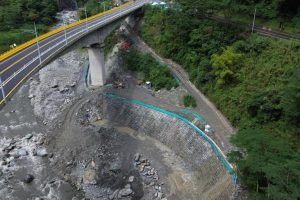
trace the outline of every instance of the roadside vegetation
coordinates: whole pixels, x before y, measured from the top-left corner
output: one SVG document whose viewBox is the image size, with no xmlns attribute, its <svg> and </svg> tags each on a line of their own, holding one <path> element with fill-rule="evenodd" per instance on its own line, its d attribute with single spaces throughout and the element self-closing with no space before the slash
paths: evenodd
<svg viewBox="0 0 300 200">
<path fill-rule="evenodd" d="M 215 0 L 211 1 L 197 0 L 176 0 L 183 8 L 183 9 L 196 15 L 213 15 L 222 16 L 233 21 L 237 22 L 241 22 L 247 24 L 252 24 L 253 17 L 256 9 L 256 24 L 282 30 L 296 33 L 300 33 L 300 0 L 274 0 L 270 1 L 260 0 L 252 1 L 254 0 L 245 0 L 241 1 L 237 0 Z"/>
<path fill-rule="evenodd" d="M 97 14 L 104 11 L 108 10 L 113 7 L 114 3 L 114 0 L 106 0 L 102 1 L 96 0 L 79 0 L 78 3 L 80 7 L 79 14 L 80 18 L 83 19 L 85 18 L 85 10 L 86 8 L 87 16 L 88 17 Z"/>
<path fill-rule="evenodd" d="M 197 105 L 196 101 L 192 95 L 185 95 L 183 98 L 183 102 L 185 107 L 193 107 L 193 108 L 197 107 Z"/>
<path fill-rule="evenodd" d="M 34 30 L 34 21 L 37 25 L 39 35 L 40 34 L 48 31 L 49 27 L 55 22 L 55 18 L 57 10 L 57 6 L 56 1 L 46 0 L 37 1 L 33 0 L 9 0 L 11 1 L 4 0 L 0 0 L 0 54 L 10 49 L 10 45 L 15 43 L 18 45 L 26 41 L 35 37 Z"/>
<path fill-rule="evenodd" d="M 175 79 L 172 75 L 167 67 L 167 66 L 159 64 L 150 54 L 143 54 L 132 48 L 128 51 L 124 51 L 124 60 L 128 69 L 132 71 L 140 74 L 140 78 L 141 78 L 146 81 L 150 81 L 152 86 L 155 90 L 159 90 L 163 88 L 165 88 L 169 90 L 173 87 L 177 87 L 177 83 Z"/>
<path fill-rule="evenodd" d="M 227 116 L 234 126 L 238 127 L 239 131 L 232 139 L 233 144 L 239 147 L 239 151 L 234 151 L 229 154 L 230 161 L 237 166 L 237 173 L 240 181 L 249 191 L 251 199 L 299 199 L 300 177 L 300 93 L 300 41 L 279 40 L 248 33 L 235 27 L 206 20 L 202 18 L 201 7 L 215 1 L 202 1 L 178 0 L 182 5 L 182 10 L 164 9 L 149 6 L 145 9 L 144 22 L 139 33 L 144 41 L 164 57 L 172 59 L 182 65 L 189 75 L 190 80 L 215 103 L 218 108 Z M 276 13 L 269 13 L 270 17 L 276 17 L 281 14 L 276 11 Z"/>
<path fill-rule="evenodd" d="M 109 54 L 113 49 L 116 44 L 118 43 L 119 39 L 116 31 L 113 31 L 105 38 L 104 43 L 105 44 L 104 51 L 105 56 Z"/>
<path fill-rule="evenodd" d="M 34 23 L 36 23 L 38 35 L 42 34 L 49 31 L 50 27 L 54 24 L 56 14 L 59 10 L 57 3 L 59 1 L 47 0 L 42 0 L 38 1 L 32 0 L 0 0 L 0 54 L 10 49 L 10 46 L 14 44 L 19 45 L 31 39 L 35 38 Z M 88 17 L 94 15 L 105 10 L 107 10 L 113 6 L 113 0 L 106 0 L 100 2 L 96 0 L 78 0 L 77 4 L 79 8 L 79 14 L 81 19 L 85 19 L 85 14 L 84 7 L 86 7 Z M 66 0 L 63 5 L 71 5 L 72 3 Z"/>
</svg>

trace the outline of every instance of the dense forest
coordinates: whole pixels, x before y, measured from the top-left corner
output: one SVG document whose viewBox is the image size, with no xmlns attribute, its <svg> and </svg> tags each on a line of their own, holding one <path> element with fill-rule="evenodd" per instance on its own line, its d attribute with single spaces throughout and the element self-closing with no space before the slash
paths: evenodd
<svg viewBox="0 0 300 200">
<path fill-rule="evenodd" d="M 235 166 L 241 184 L 247 188 L 251 199 L 292 199 L 296 200 L 300 198 L 300 145 L 299 141 L 300 131 L 300 45 L 300 41 L 274 39 L 249 33 L 236 27 L 217 23 L 203 18 L 207 12 L 221 8 L 218 12 L 225 12 L 230 8 L 235 12 L 239 12 L 244 9 L 253 9 L 253 1 L 224 1 L 224 5 L 228 3 L 229 7 L 221 6 L 222 1 L 186 0 L 178 0 L 181 6 L 169 6 L 169 9 L 153 6 L 146 7 L 140 34 L 145 41 L 159 53 L 166 58 L 170 58 L 182 65 L 189 75 L 191 81 L 214 102 L 219 109 L 227 116 L 234 126 L 238 128 L 238 132 L 231 140 L 239 149 L 228 154 L 230 160 Z M 255 1 L 257 8 L 266 9 L 262 17 L 273 17 L 288 16 L 293 18 L 300 14 L 294 10 L 296 6 L 291 6 L 296 1 Z M 292 3 L 288 11 L 283 8 L 288 2 Z M 234 3 L 239 8 L 231 8 L 229 2 Z"/>
<path fill-rule="evenodd" d="M 260 0 L 217 0 L 212 1 L 194 0 L 175 0 L 186 10 L 201 13 L 206 13 L 212 11 L 221 11 L 229 15 L 236 13 L 250 13 L 252 16 L 254 8 L 257 8 L 257 15 L 264 18 L 285 17 L 294 18 L 297 14 L 299 18 L 299 8 L 300 4 L 298 0 L 274 0 L 270 1 Z"/>
<path fill-rule="evenodd" d="M 217 0 L 210 1 L 196 0 L 177 0 L 176 2 L 180 3 L 180 5 L 186 12 L 190 12 L 190 14 L 198 17 L 206 15 L 220 15 L 235 21 L 241 22 L 249 24 L 252 23 L 254 12 L 256 13 L 256 21 L 260 24 L 264 26 L 281 29 L 288 31 L 300 33 L 300 0 L 273 0 L 269 1 L 263 0 Z"/>
<path fill-rule="evenodd" d="M 81 0 L 79 1 L 78 1 L 81 8 L 85 7 L 87 14 L 86 12 L 87 16 L 91 16 L 109 9 L 113 7 L 114 3 L 114 0 L 101 0 L 103 1 L 95 0 Z M 80 18 L 84 18 L 85 16 L 85 11 L 84 9 L 80 9 L 79 16 L 80 14 Z"/>
</svg>

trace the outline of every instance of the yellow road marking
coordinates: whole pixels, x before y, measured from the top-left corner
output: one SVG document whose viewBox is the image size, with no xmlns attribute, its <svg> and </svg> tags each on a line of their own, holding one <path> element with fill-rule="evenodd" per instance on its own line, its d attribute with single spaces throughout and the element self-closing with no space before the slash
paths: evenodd
<svg viewBox="0 0 300 200">
<path fill-rule="evenodd" d="M 9 97 L 17 88 L 27 77 L 31 75 L 33 71 L 34 71 L 44 63 L 40 63 L 35 67 L 27 74 L 14 86 L 6 96 L 7 97 Z M 66 46 L 63 46 L 61 47 L 56 51 L 58 51 L 65 47 Z M 52 54 L 47 57 L 44 59 L 46 60 L 54 54 Z M 0 101 L 2 102 L 4 100 Z M 1 102 L 0 104 L 1 105 Z"/>
<path fill-rule="evenodd" d="M 6 96 L 6 98 L 10 96 L 17 88 L 27 77 L 31 75 L 33 71 L 35 71 L 38 67 L 42 65 L 44 63 L 40 63 L 35 67 L 27 74 L 14 86 Z M 58 50 L 54 51 L 57 52 L 61 50 L 61 49 L 65 47 L 66 46 L 64 46 L 60 47 Z M 52 53 L 51 55 L 50 55 L 44 59 L 45 62 L 47 59 L 53 55 Z M 4 102 L 4 98 L 0 103 L 0 105 Z M 76 38 L 72 40 L 70 41 L 73 42 Z M 85 34 L 83 33 L 84 34 L 79 34 L 81 35 Z"/>
<path fill-rule="evenodd" d="M 60 29 L 65 27 L 63 26 L 61 27 L 55 30 L 49 32 L 39 37 L 29 41 L 19 46 L 19 47 L 22 46 L 23 47 L 17 50 L 16 49 L 16 48 L 4 53 L 5 54 L 0 55 L 0 61 L 1 61 L 19 51 L 25 48 L 33 44 L 28 45 L 30 44 L 28 43 L 34 41 L 33 45 L 38 39 L 40 41 L 42 37 L 43 36 L 47 35 L 48 36 L 42 39 L 44 39 L 50 36 L 54 35 L 55 33 L 51 34 L 53 35 L 48 34 L 51 33 L 55 31 L 60 30 L 60 31 L 56 32 L 57 33 L 61 31 L 61 30 Z M 10 91 L 6 96 L 6 98 L 10 96 L 24 80 L 28 77 L 39 67 L 44 63 L 40 63 L 35 67 L 18 82 Z M 93 16 L 88 18 L 88 21 L 103 15 L 122 8 L 128 6 L 132 4 L 132 2 L 129 2 L 120 6 L 104 12 Z M 81 20 L 79 21 L 74 23 L 66 26 L 66 27 L 70 28 L 77 25 L 81 24 L 84 22 L 86 22 L 86 20 Z M 50 41 L 42 46 L 42 47 L 59 38 L 64 36 L 61 36 L 57 38 Z M 1 105 L 3 104 L 5 100 L 3 98 L 0 102 L 0 106 Z M 61 46 L 56 52 L 60 51 L 61 49 L 65 47 L 66 46 Z M 45 61 L 50 57 L 54 54 L 52 54 L 47 57 L 43 60 Z M 4 69 L 4 70 L 0 72 L 0 75 L 5 71 L 8 69 Z M 26 56 L 25 56 L 15 62 L 18 62 Z M 27 55 L 28 56 L 29 55 L 38 50 L 36 50 Z M 76 38 L 71 41 L 78 39 Z M 11 67 L 12 65 L 8 66 Z M 27 46 L 24 45 L 26 44 Z"/>
<path fill-rule="evenodd" d="M 90 17 L 86 19 L 83 19 L 68 25 L 59 27 L 59 28 L 53 30 L 38 37 L 28 41 L 20 45 L 15 48 L 8 51 L 0 55 L 0 61 L 2 61 L 20 51 L 34 44 L 37 40 L 40 41 L 44 39 L 62 31 L 65 29 L 68 29 L 72 27 L 76 26 L 80 24 L 86 23 L 86 21 L 90 21 L 98 17 L 105 15 L 114 11 L 130 5 L 134 3 L 133 2 L 129 2 L 117 7 L 113 8 L 109 10 L 98 14 Z"/>
<path fill-rule="evenodd" d="M 0 75 L 1 75 L 6 71 L 11 68 L 11 67 L 19 62 L 30 55 L 39 50 L 37 49 L 35 49 L 35 50 L 19 59 L 20 60 L 15 61 L 15 62 L 6 68 L 1 71 L 0 70 Z M 41 48 L 56 40 L 57 40 L 62 37 L 64 37 L 64 35 L 63 35 L 61 36 L 60 36 L 52 40 L 51 40 L 45 44 L 39 47 Z M 74 31 L 73 29 L 72 31 Z"/>
<path fill-rule="evenodd" d="M 4 73 L 16 64 L 18 63 L 25 58 L 37 51 L 37 49 L 28 54 L 24 56 L 18 60 L 13 63 L 12 64 L 1 71 L 0 70 L 0 75 L 2 75 Z M 41 46 L 40 48 L 45 46 L 54 41 L 59 39 L 60 38 L 65 36 L 61 36 L 59 37 L 54 39 Z M 102 14 L 106 12 L 104 12 L 99 14 L 104 15 L 104 14 Z M 114 10 L 112 9 L 110 10 L 108 11 L 110 11 L 109 14 L 111 12 L 111 10 Z M 99 17 L 100 16 L 98 13 L 99 16 L 95 15 L 95 16 Z M 94 17 L 93 19 L 97 17 L 92 16 Z M 68 27 L 68 29 L 70 28 L 72 27 Z M 36 42 L 36 38 L 34 41 Z M 69 24 L 71 25 L 75 24 L 73 23 L 74 24 Z M 107 13 L 105 14 L 107 14 L 109 13 Z M 90 18 L 89 20 L 91 20 Z M 76 21 L 75 23 L 77 23 Z M 25 46 L 24 48 L 26 48 Z M 107 11 L 108 12 L 107 10 L 106 13 Z"/>
<path fill-rule="evenodd" d="M 19 62 L 30 55 L 37 51 L 37 49 L 31 52 L 32 53 L 27 54 L 18 60 L 13 63 L 12 64 L 1 71 L 0 70 L 0 75 L 1 75 L 12 67 Z M 41 48 L 58 39 L 64 36 L 60 36 L 60 37 L 54 39 L 39 47 Z"/>
</svg>

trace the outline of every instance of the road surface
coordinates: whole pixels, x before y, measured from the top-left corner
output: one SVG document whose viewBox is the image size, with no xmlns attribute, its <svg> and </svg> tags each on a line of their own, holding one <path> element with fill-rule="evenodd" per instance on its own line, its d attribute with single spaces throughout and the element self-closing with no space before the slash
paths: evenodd
<svg viewBox="0 0 300 200">
<path fill-rule="evenodd" d="M 125 16 L 134 11 L 140 8 L 149 1 L 147 0 L 140 0 L 133 3 L 129 3 L 115 10 L 107 12 L 106 14 L 87 21 L 57 33 L 35 43 L 4 59 L 0 61 L 0 107 L 5 104 L 5 99 L 11 96 L 22 83 L 27 78 L 34 72 L 49 61 L 53 56 L 57 55 L 65 49 L 69 44 L 74 42 L 93 31 L 102 27 L 120 18 Z"/>
</svg>

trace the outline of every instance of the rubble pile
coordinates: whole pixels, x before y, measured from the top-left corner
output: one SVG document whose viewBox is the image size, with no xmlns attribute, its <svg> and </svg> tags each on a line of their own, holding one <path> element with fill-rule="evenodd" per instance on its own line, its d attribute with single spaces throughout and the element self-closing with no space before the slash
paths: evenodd
<svg viewBox="0 0 300 200">
<path fill-rule="evenodd" d="M 29 133 L 23 137 L 3 138 L 0 141 L 0 195 L 2 193 L 7 195 L 8 194 L 18 187 L 18 185 L 28 184 L 32 184 L 32 182 L 35 182 L 36 178 L 40 179 L 41 174 L 43 166 L 46 160 L 53 158 L 53 153 L 49 154 L 45 146 L 49 145 L 49 141 L 45 135 L 41 133 Z"/>
<path fill-rule="evenodd" d="M 34 110 L 34 114 L 40 118 L 43 119 L 43 123 L 54 127 L 58 125 L 57 119 L 62 111 L 70 106 L 81 93 L 76 86 L 79 82 L 83 69 L 83 64 L 85 59 L 87 55 L 85 53 L 77 51 L 73 51 L 62 56 L 51 63 L 45 68 L 43 68 L 39 71 L 35 77 L 30 79 L 30 86 L 28 98 L 30 99 L 32 105 Z M 54 77 L 50 79 L 49 77 Z"/>
<path fill-rule="evenodd" d="M 99 101 L 89 99 L 84 102 L 82 107 L 80 109 L 76 114 L 76 122 L 81 125 L 87 125 L 96 121 L 102 119 L 101 114 L 101 106 L 99 102 Z"/>
<path fill-rule="evenodd" d="M 148 190 L 150 194 L 153 194 L 153 199 L 160 200 L 167 200 L 164 193 L 162 191 L 162 187 L 164 184 L 165 183 L 160 183 L 159 180 L 158 171 L 153 167 L 151 165 L 150 161 L 147 159 L 142 157 L 142 155 L 138 153 L 136 153 L 134 157 L 134 165 L 135 167 L 139 172 L 143 180 L 143 183 L 145 190 Z M 134 177 L 129 177 L 129 181 L 134 180 Z"/>
<path fill-rule="evenodd" d="M 29 133 L 22 138 L 18 137 L 10 138 L 4 138 L 0 140 L 0 149 L 1 147 L 0 155 L 1 159 L 0 164 L 0 169 L 5 170 L 9 170 L 14 168 L 17 159 L 26 158 L 30 159 L 34 156 L 44 157 L 48 155 L 48 153 L 46 149 L 43 145 L 48 143 L 49 141 L 44 134 L 34 134 Z"/>
</svg>

